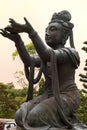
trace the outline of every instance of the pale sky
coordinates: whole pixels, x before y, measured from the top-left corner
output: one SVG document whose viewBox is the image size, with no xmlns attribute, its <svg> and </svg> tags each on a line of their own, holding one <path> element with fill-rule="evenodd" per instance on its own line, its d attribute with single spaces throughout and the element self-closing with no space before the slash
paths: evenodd
<svg viewBox="0 0 87 130">
<path fill-rule="evenodd" d="M 20 23 L 24 23 L 23 17 L 26 17 L 35 29 L 39 34 L 44 41 L 44 39 L 45 29 L 49 22 L 53 13 L 56 12 L 58 12 L 62 10 L 67 10 L 71 12 L 72 18 L 71 22 L 74 23 L 74 27 L 75 26 L 73 31 L 74 35 L 74 40 L 76 48 L 79 53 L 81 59 L 81 63 L 79 68 L 76 72 L 76 82 L 78 87 L 81 88 L 81 85 L 79 81 L 79 77 L 78 74 L 82 72 L 85 62 L 86 54 L 85 52 L 81 50 L 81 49 L 83 45 L 82 43 L 87 40 L 87 0 L 0 0 L 0 28 L 2 28 L 6 27 L 9 23 L 9 18 L 13 18 L 14 19 L 18 22 Z M 23 65 L 20 59 L 16 59 L 14 62 L 12 59 L 12 52 L 16 49 L 15 46 L 13 42 L 5 38 L 0 35 L 0 82 L 8 83 L 9 82 L 15 82 L 14 73 L 18 70 L 23 70 Z M 25 43 L 25 44 L 30 42 L 30 39 L 29 39 L 27 34 L 21 34 L 22 38 Z"/>
</svg>

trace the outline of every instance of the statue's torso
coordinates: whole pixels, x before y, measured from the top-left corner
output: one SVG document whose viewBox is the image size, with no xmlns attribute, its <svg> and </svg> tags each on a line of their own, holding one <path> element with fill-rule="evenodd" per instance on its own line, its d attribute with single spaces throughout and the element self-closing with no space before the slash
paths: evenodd
<svg viewBox="0 0 87 130">
<path fill-rule="evenodd" d="M 63 63 L 59 64 L 57 64 L 57 67 L 58 79 L 59 83 L 60 91 L 65 91 L 73 89 L 76 89 L 76 85 L 74 79 L 75 74 L 75 70 L 74 67 L 73 67 L 71 62 L 64 62 L 66 63 L 61 64 Z M 50 69 L 52 69 L 50 63 L 51 62 L 48 62 L 46 68 L 47 74 L 46 72 L 47 76 L 46 74 L 47 79 L 46 77 L 46 83 L 45 81 L 46 88 L 49 88 L 49 90 L 52 86 L 51 87 L 52 83 L 52 77 L 51 79 L 52 75 L 51 74 L 52 70 Z M 57 78 L 57 77 L 53 77 L 56 78 Z"/>
</svg>

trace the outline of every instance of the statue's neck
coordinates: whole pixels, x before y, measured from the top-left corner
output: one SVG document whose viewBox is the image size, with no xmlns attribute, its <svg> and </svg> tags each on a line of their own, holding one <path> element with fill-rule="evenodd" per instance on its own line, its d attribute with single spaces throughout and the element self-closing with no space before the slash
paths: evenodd
<svg viewBox="0 0 87 130">
<path fill-rule="evenodd" d="M 61 42 L 60 44 L 56 44 L 58 45 L 52 47 L 54 50 L 59 49 L 64 47 L 64 44 L 63 46 Z"/>
</svg>

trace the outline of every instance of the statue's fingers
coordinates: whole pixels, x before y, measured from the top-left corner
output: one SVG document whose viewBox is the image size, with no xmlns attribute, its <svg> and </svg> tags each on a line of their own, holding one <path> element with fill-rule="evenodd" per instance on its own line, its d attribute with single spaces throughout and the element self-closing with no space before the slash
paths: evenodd
<svg viewBox="0 0 87 130">
<path fill-rule="evenodd" d="M 32 30 L 33 28 L 29 21 L 24 17 L 25 22 L 29 29 Z"/>
<path fill-rule="evenodd" d="M 0 29 L 3 33 L 5 30 L 4 29 Z"/>
<path fill-rule="evenodd" d="M 5 29 L 5 30 L 10 32 L 11 30 L 11 28 L 7 27 L 3 29 Z"/>
<path fill-rule="evenodd" d="M 2 32 L 0 32 L 1 35 L 5 37 L 7 36 Z"/>
<path fill-rule="evenodd" d="M 10 17 L 9 20 L 13 21 L 12 17 L 11 19 Z"/>
<path fill-rule="evenodd" d="M 0 29 L 1 30 L 3 34 L 8 34 L 4 29 Z"/>
<path fill-rule="evenodd" d="M 6 37 L 10 34 L 3 29 L 0 29 L 1 30 L 0 34 L 4 36 L 5 37 Z"/>
<path fill-rule="evenodd" d="M 4 28 L 6 31 L 13 32 L 14 30 L 14 28 L 10 26 L 8 26 Z"/>
<path fill-rule="evenodd" d="M 32 28 L 32 26 L 29 21 L 28 21 L 26 17 L 24 17 L 25 23 L 28 25 Z"/>
<path fill-rule="evenodd" d="M 0 31 L 0 34 L 4 36 L 4 33 L 2 31 Z M 1 29 L 0 29 L 1 30 Z"/>
<path fill-rule="evenodd" d="M 4 30 L 2 29 L 0 29 L 1 32 L 4 32 Z"/>
<path fill-rule="evenodd" d="M 8 26 L 3 29 L 7 30 L 12 27 L 10 26 Z"/>
<path fill-rule="evenodd" d="M 28 23 L 29 25 L 29 22 L 25 16 L 24 19 L 27 25 Z"/>
<path fill-rule="evenodd" d="M 10 18 L 9 19 L 9 23 L 13 24 L 16 23 L 14 19 Z"/>
</svg>

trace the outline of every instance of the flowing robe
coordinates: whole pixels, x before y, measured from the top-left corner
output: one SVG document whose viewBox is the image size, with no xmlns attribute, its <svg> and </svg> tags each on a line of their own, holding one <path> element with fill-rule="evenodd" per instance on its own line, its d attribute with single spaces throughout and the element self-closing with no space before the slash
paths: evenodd
<svg viewBox="0 0 87 130">
<path fill-rule="evenodd" d="M 50 61 L 44 63 L 44 67 L 43 72 L 45 76 L 45 93 L 40 96 L 33 99 L 29 101 L 22 104 L 16 113 L 15 120 L 18 125 L 26 129 L 29 127 L 27 126 L 31 126 L 35 127 L 48 125 L 60 128 L 66 125 L 66 123 L 64 123 L 63 118 L 59 109 L 60 106 L 60 108 L 64 114 L 67 120 L 71 121 L 72 119 L 72 117 L 76 112 L 79 106 L 79 94 L 75 81 L 75 69 L 78 67 L 79 63 L 79 58 L 78 54 L 75 49 L 71 48 L 60 48 L 62 49 L 54 50 L 50 50 Z M 57 57 L 57 50 L 60 57 L 58 60 Z M 18 44 L 16 47 L 19 48 Z"/>
</svg>

